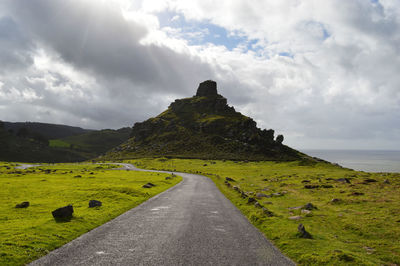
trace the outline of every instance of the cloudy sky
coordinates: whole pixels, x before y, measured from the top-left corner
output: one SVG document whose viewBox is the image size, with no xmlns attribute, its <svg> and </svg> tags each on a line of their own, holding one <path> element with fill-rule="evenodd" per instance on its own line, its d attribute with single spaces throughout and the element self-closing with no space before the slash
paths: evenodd
<svg viewBox="0 0 400 266">
<path fill-rule="evenodd" d="M 255 1 L 233 0 L 137 0 L 104 1 L 95 0 L 0 0 L 0 119 L 7 121 L 35 121 L 66 124 L 90 128 L 119 128 L 161 113 L 174 99 L 193 96 L 199 82 L 209 79 L 217 80 L 219 92 L 228 99 L 228 103 L 244 114 L 253 117 L 261 128 L 274 128 L 277 134 L 285 135 L 285 143 L 297 148 L 400 149 L 400 2 L 396 0 L 276 0 Z"/>
</svg>

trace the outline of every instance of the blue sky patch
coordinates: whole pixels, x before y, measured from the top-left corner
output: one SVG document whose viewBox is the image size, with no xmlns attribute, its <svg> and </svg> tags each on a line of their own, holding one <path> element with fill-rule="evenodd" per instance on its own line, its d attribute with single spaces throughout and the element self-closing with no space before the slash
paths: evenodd
<svg viewBox="0 0 400 266">
<path fill-rule="evenodd" d="M 221 45 L 225 46 L 229 50 L 239 47 L 246 47 L 247 50 L 257 50 L 255 45 L 258 40 L 250 40 L 245 36 L 237 32 L 232 32 L 228 31 L 224 28 L 208 22 L 200 21 L 187 21 L 182 14 L 180 14 L 173 12 L 163 12 L 158 14 L 160 25 L 160 27 L 169 27 L 179 29 L 183 38 L 187 40 L 192 45 L 203 45 L 209 43 L 216 45 Z"/>
</svg>

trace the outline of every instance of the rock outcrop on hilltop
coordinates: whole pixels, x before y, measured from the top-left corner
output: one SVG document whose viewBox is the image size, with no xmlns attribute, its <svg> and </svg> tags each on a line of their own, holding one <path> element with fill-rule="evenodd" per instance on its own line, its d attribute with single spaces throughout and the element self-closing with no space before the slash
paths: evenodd
<svg viewBox="0 0 400 266">
<path fill-rule="evenodd" d="M 164 156 L 194 158 L 252 160 L 294 160 L 300 158 L 304 155 L 282 144 L 283 137 L 274 140 L 274 130 L 260 130 L 253 119 L 243 115 L 227 104 L 227 99 L 218 94 L 216 81 L 207 80 L 199 84 L 196 95 L 190 98 L 178 99 L 173 102 L 166 111 L 155 117 L 134 125 L 132 129 L 131 137 L 128 141 L 109 152 L 106 157 L 117 158 L 152 156 Z"/>
</svg>

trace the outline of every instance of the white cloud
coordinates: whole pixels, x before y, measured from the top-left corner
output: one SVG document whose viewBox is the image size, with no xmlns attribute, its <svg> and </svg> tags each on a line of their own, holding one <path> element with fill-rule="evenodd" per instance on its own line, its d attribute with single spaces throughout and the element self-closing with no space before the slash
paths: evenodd
<svg viewBox="0 0 400 266">
<path fill-rule="evenodd" d="M 52 122 L 62 122 L 90 127 L 116 127 L 130 124 L 156 114 L 167 106 L 173 98 L 193 95 L 198 82 L 212 77 L 218 81 L 220 92 L 240 111 L 255 118 L 261 127 L 273 128 L 287 136 L 285 142 L 296 147 L 325 148 L 387 148 L 400 147 L 399 127 L 400 91 L 400 18 L 400 3 L 395 0 L 381 0 L 375 3 L 367 0 L 342 1 L 336 0 L 291 0 L 250 2 L 237 0 L 203 1 L 166 0 L 140 1 L 119 1 L 118 5 L 95 1 L 60 1 L 40 0 L 29 2 L 15 0 L 2 3 L 6 8 L 0 19 L 0 58 L 6 62 L 0 73 L 0 107 L 10 110 L 2 119 L 33 120 L 40 118 Z M 229 36 L 241 36 L 243 40 L 236 48 L 230 50 L 222 44 L 206 43 L 205 37 L 221 35 L 206 28 L 188 28 L 184 20 L 202 25 L 213 24 L 226 29 Z M 28 104 L 19 106 L 19 111 L 6 104 L 12 98 L 10 94 L 32 96 Z M 160 26 L 160 17 L 168 12 L 172 14 L 169 20 L 175 24 Z M 197 45 L 190 45 L 195 38 Z"/>
</svg>

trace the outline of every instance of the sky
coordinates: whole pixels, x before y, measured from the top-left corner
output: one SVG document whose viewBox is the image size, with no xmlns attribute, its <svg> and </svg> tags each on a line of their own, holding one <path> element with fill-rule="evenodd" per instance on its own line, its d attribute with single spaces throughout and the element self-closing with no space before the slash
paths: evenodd
<svg viewBox="0 0 400 266">
<path fill-rule="evenodd" d="M 236 110 L 254 119 L 260 128 L 272 129 L 285 136 L 284 143 L 298 149 L 400 149 L 400 2 L 396 0 L 274 0 L 254 1 L 232 0 L 134 0 L 0 0 L 0 121 L 30 121 L 66 124 L 90 129 L 117 128 L 128 126 L 155 116 L 167 108 L 174 99 L 194 96 L 200 82 L 211 79 L 218 83 L 218 90 Z"/>
</svg>

